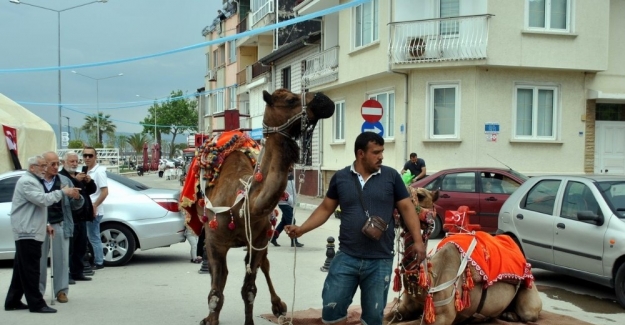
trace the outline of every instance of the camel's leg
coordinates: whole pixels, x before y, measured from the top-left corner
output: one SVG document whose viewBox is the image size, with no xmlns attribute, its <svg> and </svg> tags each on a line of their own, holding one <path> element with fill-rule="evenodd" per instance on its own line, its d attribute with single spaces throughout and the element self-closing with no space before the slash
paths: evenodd
<svg viewBox="0 0 625 325">
<path fill-rule="evenodd" d="M 270 265 L 269 260 L 266 253 L 265 253 L 264 257 L 260 265 L 262 271 L 264 275 L 270 292 L 271 298 L 272 308 L 272 312 L 274 316 L 278 317 L 282 315 L 286 315 L 287 309 L 286 303 L 282 301 L 280 297 L 276 293 L 269 273 L 270 269 Z"/>
<path fill-rule="evenodd" d="M 401 299 L 398 304 L 397 308 L 392 310 L 384 316 L 384 324 L 396 324 L 402 322 L 419 319 L 423 311 L 422 306 L 416 299 L 405 291 L 404 292 Z"/>
<path fill-rule="evenodd" d="M 542 302 L 541 300 L 535 284 L 530 289 L 522 286 L 519 289 L 514 301 L 511 310 L 504 312 L 500 318 L 508 321 L 521 322 L 536 322 L 542 309 Z"/>
<path fill-rule="evenodd" d="M 208 233 L 205 240 L 208 262 L 211 273 L 211 290 L 208 296 L 209 315 L 199 323 L 202 325 L 218 325 L 220 312 L 223 306 L 224 300 L 224 295 L 223 293 L 228 275 L 228 271 L 226 257 L 228 248 L 219 248 L 211 244 Z"/>
<path fill-rule="evenodd" d="M 255 283 L 257 272 L 262 260 L 266 259 L 267 249 L 259 251 L 249 248 L 245 258 L 246 269 L 249 258 L 249 254 L 252 254 L 250 266 L 251 272 L 245 274 L 243 286 L 241 290 L 241 294 L 245 307 L 245 325 L 254 325 L 253 316 L 253 308 L 257 292 L 257 288 Z M 257 247 L 263 247 L 259 245 L 254 245 Z"/>
</svg>

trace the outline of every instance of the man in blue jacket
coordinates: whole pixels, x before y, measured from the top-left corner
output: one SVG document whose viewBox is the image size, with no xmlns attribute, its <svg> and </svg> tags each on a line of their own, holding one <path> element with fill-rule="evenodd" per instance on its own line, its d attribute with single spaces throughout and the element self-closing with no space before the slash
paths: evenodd
<svg viewBox="0 0 625 325">
<path fill-rule="evenodd" d="M 55 309 L 48 307 L 39 288 L 41 248 L 47 233 L 54 236 L 54 229 L 47 225 L 47 206 L 59 201 L 66 197 L 76 197 L 80 195 L 78 189 L 68 187 L 46 193 L 43 188 L 41 181 L 47 167 L 45 160 L 42 156 L 36 156 L 28 159 L 28 170 L 17 182 L 12 200 L 11 215 L 11 223 L 15 241 L 16 251 L 13 266 L 13 273 L 11 283 L 6 297 L 4 306 L 6 311 L 29 309 L 32 313 L 56 313 Z M 27 305 L 20 300 L 23 295 L 26 299 Z"/>
</svg>

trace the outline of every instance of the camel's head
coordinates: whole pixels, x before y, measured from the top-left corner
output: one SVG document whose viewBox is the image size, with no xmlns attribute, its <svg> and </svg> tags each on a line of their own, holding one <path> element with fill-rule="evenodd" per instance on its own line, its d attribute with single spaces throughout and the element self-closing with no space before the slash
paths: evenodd
<svg viewBox="0 0 625 325">
<path fill-rule="evenodd" d="M 436 202 L 439 196 L 439 190 L 431 191 L 424 188 L 416 188 L 409 186 L 407 186 L 409 192 L 414 205 L 419 206 L 426 209 L 433 209 L 434 205 L 434 202 Z"/>
<path fill-rule="evenodd" d="M 328 118 L 332 116 L 335 109 L 334 102 L 322 93 L 317 93 L 307 92 L 303 101 L 300 95 L 295 94 L 284 88 L 275 90 L 272 95 L 265 91 L 263 93 L 263 98 L 266 103 L 263 121 L 263 132 L 265 135 L 276 132 L 293 139 L 300 137 L 304 131 L 311 132 L 314 128 L 318 120 Z M 301 123 L 306 123 L 303 127 Z"/>
</svg>

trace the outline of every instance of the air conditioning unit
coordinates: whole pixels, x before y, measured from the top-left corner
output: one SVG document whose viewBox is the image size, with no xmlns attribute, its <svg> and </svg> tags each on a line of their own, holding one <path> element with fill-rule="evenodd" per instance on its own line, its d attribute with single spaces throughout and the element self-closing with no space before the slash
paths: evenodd
<svg viewBox="0 0 625 325">
<path fill-rule="evenodd" d="M 426 52 L 426 43 L 424 38 L 416 37 L 412 37 L 414 38 L 408 38 L 407 41 L 407 49 L 408 57 L 411 58 L 417 59 L 424 58 L 424 56 Z"/>
<path fill-rule="evenodd" d="M 209 81 L 216 81 L 216 75 L 215 71 L 211 70 L 208 70 L 207 75 Z"/>
</svg>

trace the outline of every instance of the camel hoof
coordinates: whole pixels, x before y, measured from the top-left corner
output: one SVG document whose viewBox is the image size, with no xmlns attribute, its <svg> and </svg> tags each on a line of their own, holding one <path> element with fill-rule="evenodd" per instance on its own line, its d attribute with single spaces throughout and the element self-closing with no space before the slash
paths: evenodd
<svg viewBox="0 0 625 325">
<path fill-rule="evenodd" d="M 211 325 L 211 322 L 210 321 L 206 319 L 202 319 L 199 324 L 200 325 Z M 219 322 L 217 321 L 212 325 L 218 325 Z"/>
<path fill-rule="evenodd" d="M 275 317 L 285 316 L 287 312 L 287 308 L 286 303 L 280 300 L 278 304 L 273 304 L 272 307 L 272 312 Z"/>
</svg>

